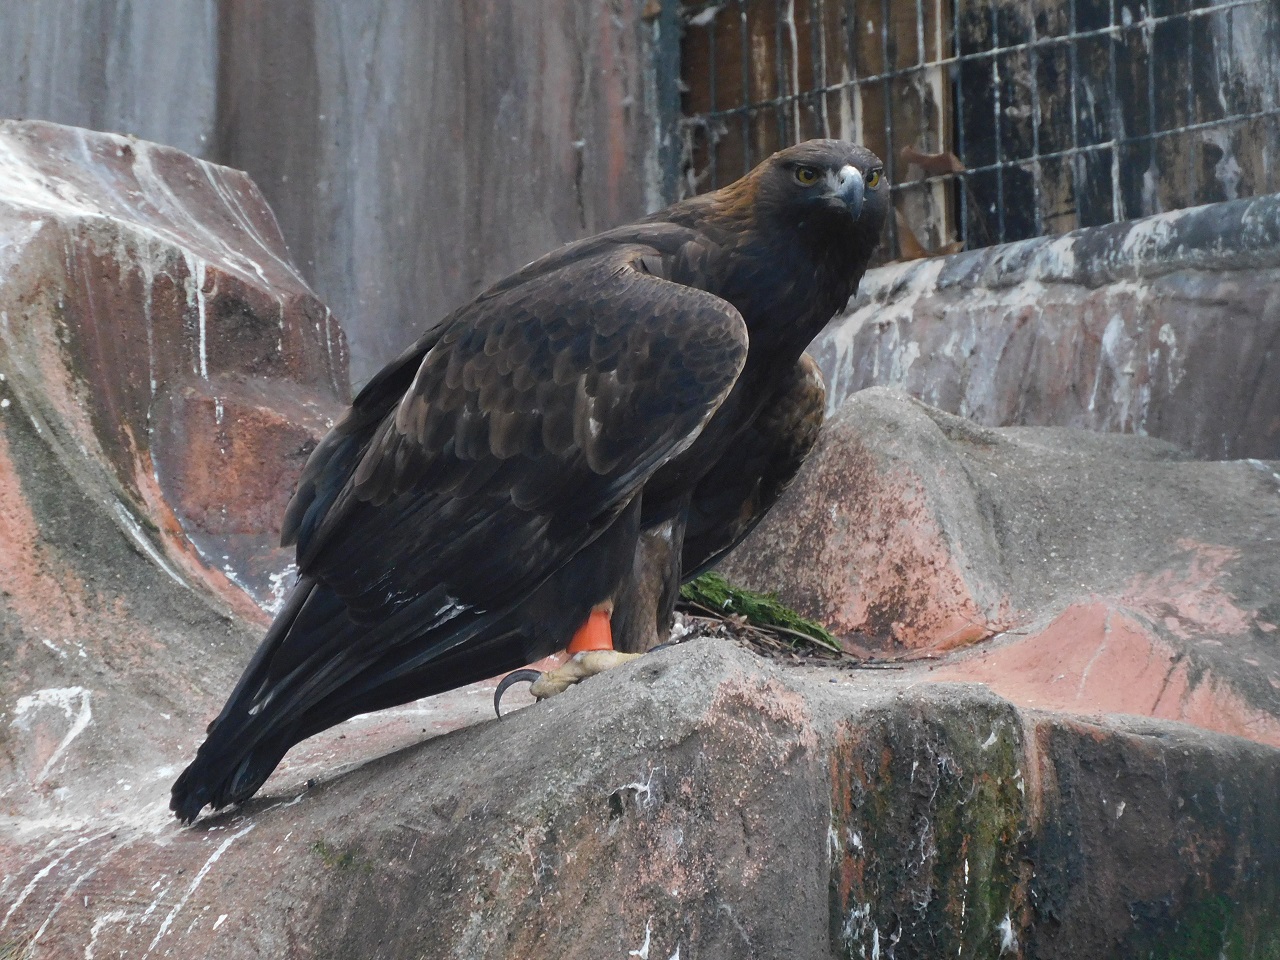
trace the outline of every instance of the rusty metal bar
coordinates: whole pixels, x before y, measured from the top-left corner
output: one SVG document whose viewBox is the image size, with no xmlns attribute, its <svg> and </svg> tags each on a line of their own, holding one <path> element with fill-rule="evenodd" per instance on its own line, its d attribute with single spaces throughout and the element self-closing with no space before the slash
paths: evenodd
<svg viewBox="0 0 1280 960">
<path fill-rule="evenodd" d="M 1204 121 L 1159 131 L 1152 134 L 1142 134 L 1075 148 L 1061 150 L 1039 155 L 1039 159 L 1048 159 L 1066 157 L 1079 153 L 1085 153 L 1107 148 L 1114 142 L 1129 143 L 1143 142 L 1153 138 L 1158 138 L 1230 124 L 1271 117 L 1280 114 L 1280 107 L 1243 114 L 1237 114 L 1209 121 Z M 685 123 L 702 123 L 713 118 L 724 118 L 775 105 L 770 102 L 734 108 L 684 119 Z M 1038 158 L 1030 156 L 1005 160 L 1005 166 L 1033 160 Z M 963 172 L 973 173 L 996 169 L 994 163 L 986 166 L 969 169 Z"/>
<path fill-rule="evenodd" d="M 885 172 L 890 184 L 895 183 L 895 159 L 896 149 L 894 138 L 892 84 L 887 80 L 882 83 L 884 108 L 886 147 L 886 156 L 882 158 L 885 165 Z M 890 0 L 881 0 L 881 39 L 882 63 L 886 70 L 891 72 L 891 53 L 889 40 Z M 896 216 L 891 215 L 886 219 L 889 239 L 888 247 L 892 252 L 898 249 L 897 225 Z M 896 47 L 893 53 L 896 64 Z"/>
<path fill-rule="evenodd" d="M 716 116 L 717 93 L 716 74 L 716 32 L 712 22 L 706 30 L 708 45 L 708 61 L 711 66 L 708 72 L 708 98 L 711 108 L 706 116 L 711 117 Z M 711 187 L 717 189 L 720 185 L 718 175 L 719 138 L 713 126 L 709 123 L 706 129 L 708 157 L 708 169 Z"/>
<path fill-rule="evenodd" d="M 748 17 L 748 0 L 738 0 L 740 35 L 741 77 L 743 96 L 749 98 L 751 89 L 749 24 Z M 751 113 L 743 113 L 741 119 L 741 133 L 743 144 L 743 176 L 753 167 L 753 158 L 751 138 Z"/>
<path fill-rule="evenodd" d="M 1034 42 L 1038 36 L 1038 29 L 1033 9 L 1029 18 L 1032 43 L 1028 52 L 1028 58 L 1032 92 L 1032 153 L 1034 160 L 1032 172 L 1035 230 L 1037 235 L 1044 234 L 1043 209 L 1043 193 L 1040 139 L 1040 128 L 1042 120 L 1042 107 L 1038 80 L 1039 74 L 1039 59 L 1038 50 Z"/>
<path fill-rule="evenodd" d="M 1193 71 L 1186 89 L 1186 116 L 1188 120 L 1195 116 L 1195 101 L 1194 64 L 1194 43 L 1192 30 L 1188 29 L 1187 34 L 1186 50 L 1188 69 Z M 1198 171 L 1193 152 L 1188 150 L 1187 155 L 1188 195 L 1194 198 L 1198 187 Z"/>
<path fill-rule="evenodd" d="M 955 52 L 954 64 L 951 68 L 953 87 L 956 99 L 956 116 L 955 125 L 957 141 L 957 156 L 962 157 L 966 156 L 963 87 L 960 71 L 960 52 L 961 43 L 960 20 L 960 8 L 962 0 L 953 0 L 953 48 Z M 959 185 L 960 237 L 966 250 L 969 244 L 968 191 L 968 182 L 967 175 L 962 175 L 956 178 Z M 895 188 L 891 183 L 891 191 Z"/>
<path fill-rule="evenodd" d="M 849 131 L 850 136 L 857 136 L 860 141 L 864 139 L 860 121 L 862 108 L 861 101 L 862 87 L 858 74 L 858 62 L 855 29 L 856 0 L 845 0 L 844 36 L 846 47 L 846 61 L 849 80 L 843 85 L 843 95 L 848 98 L 848 109 L 851 123 L 857 126 L 856 130 Z"/>
<path fill-rule="evenodd" d="M 1157 118 L 1155 86 L 1154 27 L 1145 30 L 1145 44 L 1147 67 L 1148 133 L 1157 130 Z M 1144 174 L 1144 215 L 1154 214 L 1158 205 L 1158 198 L 1155 193 L 1154 183 L 1151 184 L 1150 209 L 1146 209 L 1148 197 L 1146 193 L 1147 185 L 1146 178 L 1151 176 L 1156 169 L 1156 139 L 1148 139 L 1148 167 Z"/>
<path fill-rule="evenodd" d="M 1000 60 L 996 59 L 992 61 L 992 82 L 995 136 L 995 170 L 997 189 L 997 228 L 998 242 L 1002 243 L 1006 241 L 1006 226 L 1004 180 L 1005 163 L 1003 159 L 1003 113 L 1002 106 Z M 991 4 L 991 27 L 993 42 L 999 48 L 999 29 L 998 4 Z"/>
<path fill-rule="evenodd" d="M 825 5 L 823 0 L 809 0 L 810 20 L 810 37 L 813 55 L 813 75 L 814 89 L 818 91 L 824 90 L 827 86 L 826 75 L 825 33 L 823 27 L 825 20 Z M 816 93 L 817 105 L 816 114 L 821 135 L 825 138 L 830 138 L 830 127 L 827 109 L 827 93 Z"/>
<path fill-rule="evenodd" d="M 1081 162 L 1082 156 L 1080 152 L 1078 121 L 1079 117 L 1078 98 L 1079 70 L 1078 61 L 1079 39 L 1077 35 L 1077 9 L 1076 0 L 1069 0 L 1069 34 L 1074 38 L 1069 46 L 1070 104 L 1071 113 L 1070 124 L 1071 146 L 1070 163 L 1071 195 L 1075 202 L 1076 225 L 1079 226 L 1079 206 L 1080 186 L 1084 179 Z"/>
<path fill-rule="evenodd" d="M 778 126 L 778 143 L 783 144 L 788 143 L 788 135 L 784 105 L 788 101 L 794 98 L 794 90 L 790 96 L 786 92 L 783 65 L 783 39 L 782 35 L 786 0 L 776 0 L 777 15 L 775 19 L 775 78 L 779 96 L 774 105 Z"/>
<path fill-rule="evenodd" d="M 917 50 L 917 66 L 928 66 L 926 55 L 925 34 L 924 0 L 916 0 L 916 28 Z"/>
<path fill-rule="evenodd" d="M 801 138 L 802 93 L 799 80 L 799 47 L 795 19 L 795 0 L 785 0 L 785 15 L 784 22 L 787 27 L 787 38 L 789 42 L 788 75 L 788 85 L 792 95 L 790 108 L 791 130 L 790 140 L 784 138 L 783 143 L 799 142 Z"/>
<path fill-rule="evenodd" d="M 1118 144 L 1134 144 L 1222 126 L 1228 126 L 1254 120 L 1275 117 L 1280 119 L 1280 107 L 1250 113 L 1234 115 L 1172 129 L 1127 138 L 1121 141 L 1113 140 L 1042 154 L 1038 157 L 1027 157 L 1004 161 L 1003 166 L 1024 168 L 1038 161 L 1054 159 L 1061 159 L 1098 152 L 1112 148 Z M 988 164 L 979 167 L 969 168 L 958 174 L 947 173 L 894 185 L 891 189 L 896 190 L 941 182 L 982 173 L 993 172 L 998 164 Z"/>
<path fill-rule="evenodd" d="M 1112 141 L 1117 144 L 1111 151 L 1112 217 L 1113 222 L 1119 222 L 1125 219 L 1120 172 L 1120 156 L 1123 140 L 1123 112 L 1119 104 L 1117 74 L 1116 54 L 1117 36 L 1113 34 L 1108 39 L 1108 71 L 1110 104 L 1109 129 Z M 1116 0 L 1110 0 L 1109 21 L 1112 26 L 1116 26 Z"/>
</svg>

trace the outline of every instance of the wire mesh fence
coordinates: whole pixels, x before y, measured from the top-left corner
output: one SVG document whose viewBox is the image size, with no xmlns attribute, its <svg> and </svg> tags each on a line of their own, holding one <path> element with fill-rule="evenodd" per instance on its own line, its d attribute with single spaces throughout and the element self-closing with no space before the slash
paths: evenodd
<svg viewBox="0 0 1280 960">
<path fill-rule="evenodd" d="M 796 0 L 719 0 L 682 6 L 682 190 L 687 194 L 715 188 L 738 177 L 770 152 L 801 139 L 832 136 L 862 141 L 885 160 L 898 211 L 887 226 L 889 257 L 917 257 L 1117 221 L 1207 202 L 1280 190 L 1280 0 Z"/>
</svg>

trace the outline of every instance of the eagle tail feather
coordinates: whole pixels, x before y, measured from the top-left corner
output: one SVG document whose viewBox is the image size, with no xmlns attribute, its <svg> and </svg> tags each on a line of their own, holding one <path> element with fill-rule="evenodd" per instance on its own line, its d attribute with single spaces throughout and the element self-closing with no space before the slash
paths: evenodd
<svg viewBox="0 0 1280 960">
<path fill-rule="evenodd" d="M 357 621 L 326 585 L 313 580 L 301 580 L 221 714 L 212 724 L 194 759 L 173 785 L 170 806 L 182 821 L 192 822 L 206 805 L 215 809 L 248 799 L 259 789 L 294 744 L 355 715 L 400 704 L 489 677 L 527 663 L 528 645 L 518 630 L 507 629 L 498 616 L 479 610 L 433 621 L 423 616 L 418 602 L 376 625 Z M 438 598 L 420 597 L 432 609 L 439 606 Z"/>
<path fill-rule="evenodd" d="M 324 585 L 309 577 L 298 582 L 286 605 L 272 625 L 220 714 L 208 725 L 207 736 L 196 756 L 172 786 L 170 807 L 183 822 L 192 822 L 207 804 L 216 809 L 248 798 L 259 788 L 299 737 L 293 735 L 297 725 L 279 703 L 287 689 L 297 686 L 326 659 L 325 654 L 356 640 L 366 630 L 347 617 L 340 600 Z"/>
</svg>

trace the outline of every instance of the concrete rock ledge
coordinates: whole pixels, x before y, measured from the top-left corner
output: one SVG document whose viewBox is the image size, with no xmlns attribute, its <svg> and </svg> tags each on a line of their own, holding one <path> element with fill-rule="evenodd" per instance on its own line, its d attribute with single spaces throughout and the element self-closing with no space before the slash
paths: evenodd
<svg viewBox="0 0 1280 960">
<path fill-rule="evenodd" d="M 1139 220 L 887 267 L 868 273 L 847 315 L 828 328 L 809 350 L 824 370 L 832 413 L 855 391 L 873 386 L 898 387 L 936 407 L 988 426 L 1063 426 L 1152 435 L 1204 457 L 1280 459 L 1280 355 L 1274 349 L 1280 323 L 1280 194 L 1162 214 Z"/>
</svg>

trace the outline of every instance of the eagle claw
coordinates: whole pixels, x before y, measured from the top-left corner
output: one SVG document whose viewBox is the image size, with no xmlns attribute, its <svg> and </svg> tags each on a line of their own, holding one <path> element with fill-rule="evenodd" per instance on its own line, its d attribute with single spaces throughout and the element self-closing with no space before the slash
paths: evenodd
<svg viewBox="0 0 1280 960">
<path fill-rule="evenodd" d="M 543 676 L 542 672 L 529 668 L 512 671 L 499 682 L 494 695 L 494 706 L 497 717 L 501 720 L 500 701 L 507 689 L 519 682 L 528 682 L 533 685 Z"/>
<path fill-rule="evenodd" d="M 542 672 L 527 668 L 517 670 L 504 677 L 495 691 L 494 701 L 495 711 L 501 719 L 500 700 L 505 691 L 513 684 L 526 681 L 531 683 L 530 691 L 536 699 L 542 700 L 562 692 L 570 686 L 642 655 L 620 652 L 613 650 L 589 650 L 574 654 L 565 664 L 551 671 Z"/>
</svg>

